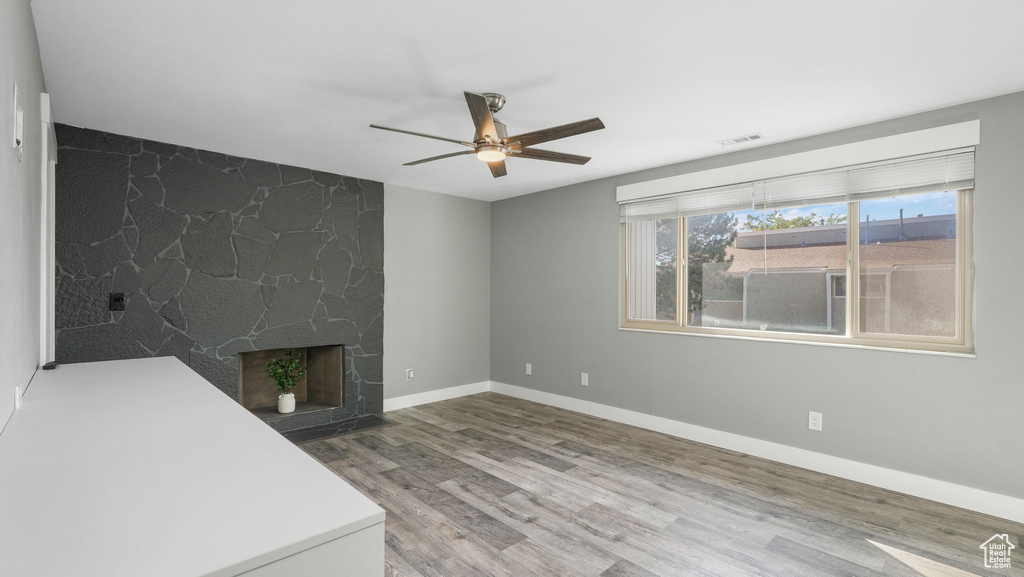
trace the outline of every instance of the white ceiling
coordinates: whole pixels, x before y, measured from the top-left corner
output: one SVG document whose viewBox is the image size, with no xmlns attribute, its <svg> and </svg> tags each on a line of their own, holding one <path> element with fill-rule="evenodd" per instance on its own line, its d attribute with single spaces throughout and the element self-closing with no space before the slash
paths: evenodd
<svg viewBox="0 0 1024 577">
<path fill-rule="evenodd" d="M 472 1 L 180 0 L 32 0 L 46 81 L 59 122 L 486 200 L 492 200 L 725 152 L 715 141 L 760 130 L 772 143 L 1024 89 L 1024 2 L 1013 0 L 703 1 L 518 0 L 501 4 Z M 514 134 L 600 115 L 607 129 L 540 146 L 594 157 L 585 167 L 511 158 L 506 178 L 493 179 L 484 164 L 469 155 L 408 168 L 401 163 L 458 150 L 458 145 L 369 129 L 370 122 L 468 140 L 474 131 L 461 91 L 502 92 L 509 100 L 499 116 Z"/>
</svg>

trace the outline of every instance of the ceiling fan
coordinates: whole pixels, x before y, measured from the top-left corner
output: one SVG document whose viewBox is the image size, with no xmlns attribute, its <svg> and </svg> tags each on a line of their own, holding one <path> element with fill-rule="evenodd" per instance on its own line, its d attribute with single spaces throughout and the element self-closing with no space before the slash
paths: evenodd
<svg viewBox="0 0 1024 577">
<path fill-rule="evenodd" d="M 534 145 L 605 128 L 599 117 L 508 137 L 506 125 L 493 116 L 506 104 L 504 96 L 494 93 L 477 94 L 465 92 L 465 96 L 475 127 L 475 133 L 471 142 L 371 124 L 369 127 L 460 144 L 471 149 L 405 163 L 404 166 L 411 166 L 451 157 L 473 154 L 488 164 L 494 178 L 507 175 L 505 158 L 515 157 L 582 165 L 589 161 L 590 157 L 530 148 Z"/>
</svg>

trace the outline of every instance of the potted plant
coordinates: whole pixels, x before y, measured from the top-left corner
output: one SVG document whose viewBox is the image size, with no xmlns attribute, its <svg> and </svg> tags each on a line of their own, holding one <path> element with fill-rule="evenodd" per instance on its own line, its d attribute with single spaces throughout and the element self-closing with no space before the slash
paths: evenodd
<svg viewBox="0 0 1024 577">
<path fill-rule="evenodd" d="M 266 363 L 266 374 L 272 378 L 281 392 L 278 399 L 278 412 L 283 414 L 292 413 L 295 409 L 295 396 L 291 391 L 296 386 L 298 381 L 306 372 L 299 359 L 292 350 L 286 350 L 286 358 L 277 358 Z"/>
</svg>

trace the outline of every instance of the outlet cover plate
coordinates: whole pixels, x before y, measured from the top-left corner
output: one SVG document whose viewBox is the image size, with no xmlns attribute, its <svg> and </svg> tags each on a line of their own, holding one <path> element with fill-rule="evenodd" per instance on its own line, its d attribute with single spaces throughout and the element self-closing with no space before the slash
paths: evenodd
<svg viewBox="0 0 1024 577">
<path fill-rule="evenodd" d="M 822 414 L 818 412 L 810 411 L 808 414 L 808 428 L 811 430 L 822 431 Z"/>
<path fill-rule="evenodd" d="M 532 364 L 530 363 L 526 363 L 526 367 L 525 369 L 526 375 L 532 375 Z"/>
</svg>

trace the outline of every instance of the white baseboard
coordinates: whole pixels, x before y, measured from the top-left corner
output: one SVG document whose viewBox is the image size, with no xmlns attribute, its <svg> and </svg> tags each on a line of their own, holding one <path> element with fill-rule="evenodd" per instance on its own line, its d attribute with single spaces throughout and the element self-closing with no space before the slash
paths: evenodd
<svg viewBox="0 0 1024 577">
<path fill-rule="evenodd" d="M 489 380 L 481 382 L 474 383 L 397 397 L 384 400 L 384 411 L 386 412 L 455 398 L 490 391 L 491 384 Z"/>
<path fill-rule="evenodd" d="M 1024 499 L 1012 497 L 917 475 L 762 440 L 583 400 L 492 381 L 488 390 L 498 393 L 573 411 L 654 431 L 738 452 L 939 502 L 1018 522 L 1024 522 Z"/>
</svg>

